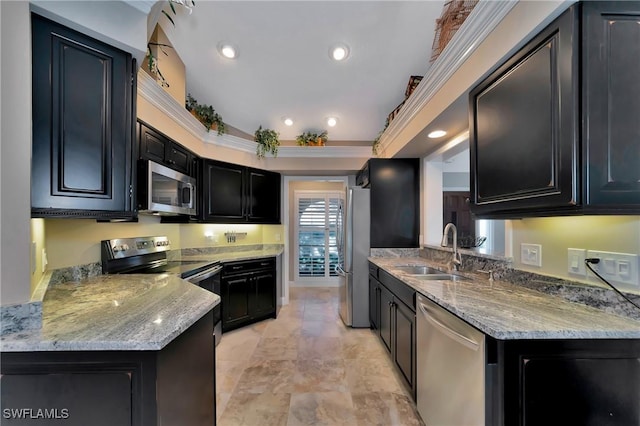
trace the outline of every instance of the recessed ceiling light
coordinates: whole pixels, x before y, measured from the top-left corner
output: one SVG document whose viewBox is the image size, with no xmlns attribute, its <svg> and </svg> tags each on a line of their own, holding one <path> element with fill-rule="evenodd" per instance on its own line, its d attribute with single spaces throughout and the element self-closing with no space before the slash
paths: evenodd
<svg viewBox="0 0 640 426">
<path fill-rule="evenodd" d="M 431 132 L 428 134 L 428 137 L 433 139 L 435 138 L 439 138 L 444 136 L 448 133 L 446 131 L 440 130 L 436 130 Z"/>
<path fill-rule="evenodd" d="M 228 43 L 223 43 L 219 44 L 218 49 L 219 53 L 224 57 L 230 59 L 235 59 L 237 56 L 237 49 L 232 45 Z"/>
<path fill-rule="evenodd" d="M 346 45 L 342 44 L 339 44 L 334 46 L 330 48 L 329 54 L 331 58 L 332 59 L 336 61 L 342 61 L 346 59 L 349 55 L 349 49 Z"/>
<path fill-rule="evenodd" d="M 333 127 L 336 126 L 337 122 L 338 121 L 336 117 L 328 117 L 326 121 L 326 122 L 329 127 Z"/>
<path fill-rule="evenodd" d="M 292 126 L 293 124 L 293 119 L 286 117 L 288 118 L 284 118 L 283 121 L 286 126 Z"/>
</svg>

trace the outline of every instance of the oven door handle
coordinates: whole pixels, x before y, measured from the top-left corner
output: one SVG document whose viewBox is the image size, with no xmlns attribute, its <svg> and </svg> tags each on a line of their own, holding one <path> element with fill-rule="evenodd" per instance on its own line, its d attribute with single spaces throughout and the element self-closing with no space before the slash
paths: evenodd
<svg viewBox="0 0 640 426">
<path fill-rule="evenodd" d="M 222 265 L 218 265 L 214 267 L 206 270 L 198 274 L 185 278 L 187 281 L 196 284 L 204 280 L 209 278 L 218 273 L 222 270 Z"/>
</svg>

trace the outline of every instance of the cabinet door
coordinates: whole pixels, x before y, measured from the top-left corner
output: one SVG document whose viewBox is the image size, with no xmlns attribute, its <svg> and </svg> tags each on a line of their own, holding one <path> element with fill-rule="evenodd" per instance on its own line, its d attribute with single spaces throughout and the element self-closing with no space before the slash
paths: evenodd
<svg viewBox="0 0 640 426">
<path fill-rule="evenodd" d="M 37 423 L 28 421 L 31 415 L 34 420 L 39 408 L 42 424 L 52 424 L 59 423 L 74 426 L 88 425 L 103 426 L 120 425 L 125 426 L 135 424 L 132 403 L 132 372 L 121 371 L 107 372 L 59 372 L 43 373 L 42 370 L 56 368 L 39 363 L 40 370 L 28 371 L 23 374 L 2 374 L 0 379 L 3 423 L 23 425 Z M 33 409 L 32 414 L 24 413 L 25 407 Z M 18 417 L 20 412 L 28 417 Z M 11 416 L 7 416 L 13 412 L 18 412 Z"/>
<path fill-rule="evenodd" d="M 223 331 L 227 331 L 236 327 L 250 319 L 250 307 L 251 289 L 250 274 L 227 278 L 222 278 L 221 283 L 221 287 L 222 323 Z"/>
<path fill-rule="evenodd" d="M 76 217 L 125 217 L 132 215 L 132 139 L 135 127 L 133 94 L 135 78 L 132 68 L 132 59 L 129 54 L 34 14 L 32 18 L 32 103 L 33 107 L 32 192 L 32 216 L 72 215 Z"/>
<path fill-rule="evenodd" d="M 168 166 L 175 170 L 188 175 L 191 175 L 191 155 L 189 151 L 185 148 L 175 143 L 171 143 L 167 145 L 167 150 L 165 154 L 166 162 Z"/>
<path fill-rule="evenodd" d="M 276 288 L 275 283 L 275 275 L 273 271 L 256 273 L 252 278 L 252 293 L 253 297 L 250 309 L 250 313 L 252 317 L 258 317 L 270 314 L 275 313 L 275 292 Z"/>
<path fill-rule="evenodd" d="M 528 426 L 558 424 L 575 424 L 591 426 L 640 425 L 640 360 L 632 358 L 622 359 L 592 358 L 562 358 L 558 357 L 540 358 L 532 358 L 524 356 L 522 360 L 521 370 L 523 375 L 521 392 L 523 400 L 523 425 Z"/>
<path fill-rule="evenodd" d="M 583 99 L 585 115 L 583 136 L 586 146 L 583 151 L 586 156 L 586 192 L 587 204 L 591 207 L 640 211 L 640 119 L 640 59 L 640 1 L 612 1 L 608 2 L 583 2 L 584 19 L 583 34 L 585 47 L 583 51 Z"/>
<path fill-rule="evenodd" d="M 243 196 L 245 187 L 245 168 L 237 165 L 210 160 L 204 160 L 202 168 L 203 176 L 201 180 L 200 189 L 202 196 L 202 220 L 207 221 L 226 223 L 237 223 L 245 221 L 245 201 Z"/>
<path fill-rule="evenodd" d="M 380 291 L 379 284 L 377 280 L 371 276 L 369 276 L 369 311 L 370 325 L 372 330 L 378 330 L 379 326 L 380 316 Z"/>
<path fill-rule="evenodd" d="M 579 112 L 578 97 L 579 43 L 578 7 L 573 6 L 470 92 L 470 105 L 471 123 L 470 128 L 471 208 L 475 214 L 488 214 L 504 211 L 518 211 L 531 212 L 537 210 L 570 209 L 580 202 L 578 187 L 578 128 Z"/>
<path fill-rule="evenodd" d="M 380 336 L 387 350 L 391 352 L 393 347 L 392 343 L 393 309 L 393 295 L 387 288 L 382 285 L 379 286 L 380 307 L 379 330 Z"/>
<path fill-rule="evenodd" d="M 140 128 L 139 135 L 139 158 L 153 161 L 171 168 L 182 173 L 193 176 L 192 163 L 192 155 L 190 151 L 159 132 L 142 123 L 139 123 Z"/>
<path fill-rule="evenodd" d="M 160 164 L 164 164 L 167 147 L 171 142 L 164 136 L 143 124 L 139 124 L 140 129 L 139 140 L 139 158 L 150 160 Z"/>
<path fill-rule="evenodd" d="M 371 214 L 370 235 L 370 247 L 387 248 L 395 248 L 419 247 L 419 159 L 369 159 L 368 172 L 370 184 L 370 210 Z"/>
<path fill-rule="evenodd" d="M 281 183 L 280 174 L 256 169 L 248 169 L 248 197 L 247 204 L 249 221 L 263 223 L 280 223 L 280 189 Z"/>
<path fill-rule="evenodd" d="M 415 339 L 416 333 L 415 326 L 416 322 L 415 313 L 403 303 L 398 300 L 394 300 L 394 332 L 395 336 L 394 343 L 394 361 L 402 376 L 412 390 L 415 390 L 415 358 L 416 344 Z"/>
</svg>

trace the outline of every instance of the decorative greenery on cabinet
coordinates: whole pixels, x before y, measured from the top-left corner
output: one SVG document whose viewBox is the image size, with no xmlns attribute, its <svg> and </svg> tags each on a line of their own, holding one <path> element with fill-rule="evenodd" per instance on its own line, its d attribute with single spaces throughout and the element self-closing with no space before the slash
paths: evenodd
<svg viewBox="0 0 640 426">
<path fill-rule="evenodd" d="M 188 93 L 185 108 L 206 127 L 207 131 L 212 129 L 217 129 L 218 135 L 225 134 L 226 128 L 221 116 L 217 113 L 211 105 L 200 104 Z"/>
<path fill-rule="evenodd" d="M 389 124 L 389 119 L 387 118 L 385 122 L 384 128 L 378 133 L 372 144 L 372 151 L 373 155 L 378 155 L 378 151 L 380 144 L 380 139 L 384 133 L 384 132 L 387 128 Z"/>
<path fill-rule="evenodd" d="M 266 153 L 270 153 L 276 158 L 278 153 L 278 148 L 280 144 L 279 137 L 279 133 L 274 130 L 270 129 L 264 129 L 260 126 L 255 132 L 255 141 L 257 144 L 257 149 L 256 153 L 259 158 L 263 158 Z"/>
<path fill-rule="evenodd" d="M 308 131 L 301 134 L 296 137 L 296 143 L 300 146 L 324 146 L 328 140 L 328 134 L 326 130 L 319 134 Z"/>
</svg>

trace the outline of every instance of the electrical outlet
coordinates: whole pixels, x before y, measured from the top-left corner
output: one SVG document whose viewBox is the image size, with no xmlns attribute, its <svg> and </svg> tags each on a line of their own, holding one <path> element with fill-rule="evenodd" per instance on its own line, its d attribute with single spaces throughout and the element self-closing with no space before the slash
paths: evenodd
<svg viewBox="0 0 640 426">
<path fill-rule="evenodd" d="M 275 241 L 279 242 L 280 240 L 281 242 L 281 235 L 280 233 L 276 233 L 275 236 Z"/>
<path fill-rule="evenodd" d="M 583 277 L 587 277 L 587 272 L 585 264 L 585 261 L 587 253 L 587 249 L 568 248 L 568 273 L 572 275 Z"/>
<path fill-rule="evenodd" d="M 520 260 L 522 264 L 530 265 L 540 267 L 542 266 L 542 246 L 538 244 L 521 243 L 521 256 Z"/>
<path fill-rule="evenodd" d="M 591 264 L 591 267 L 599 273 L 604 278 L 611 283 L 618 285 L 625 289 L 636 290 L 640 289 L 639 268 L 640 270 L 640 257 L 635 254 L 608 252 L 595 250 L 589 250 L 586 257 L 593 258 L 600 258 L 599 264 Z"/>
</svg>

